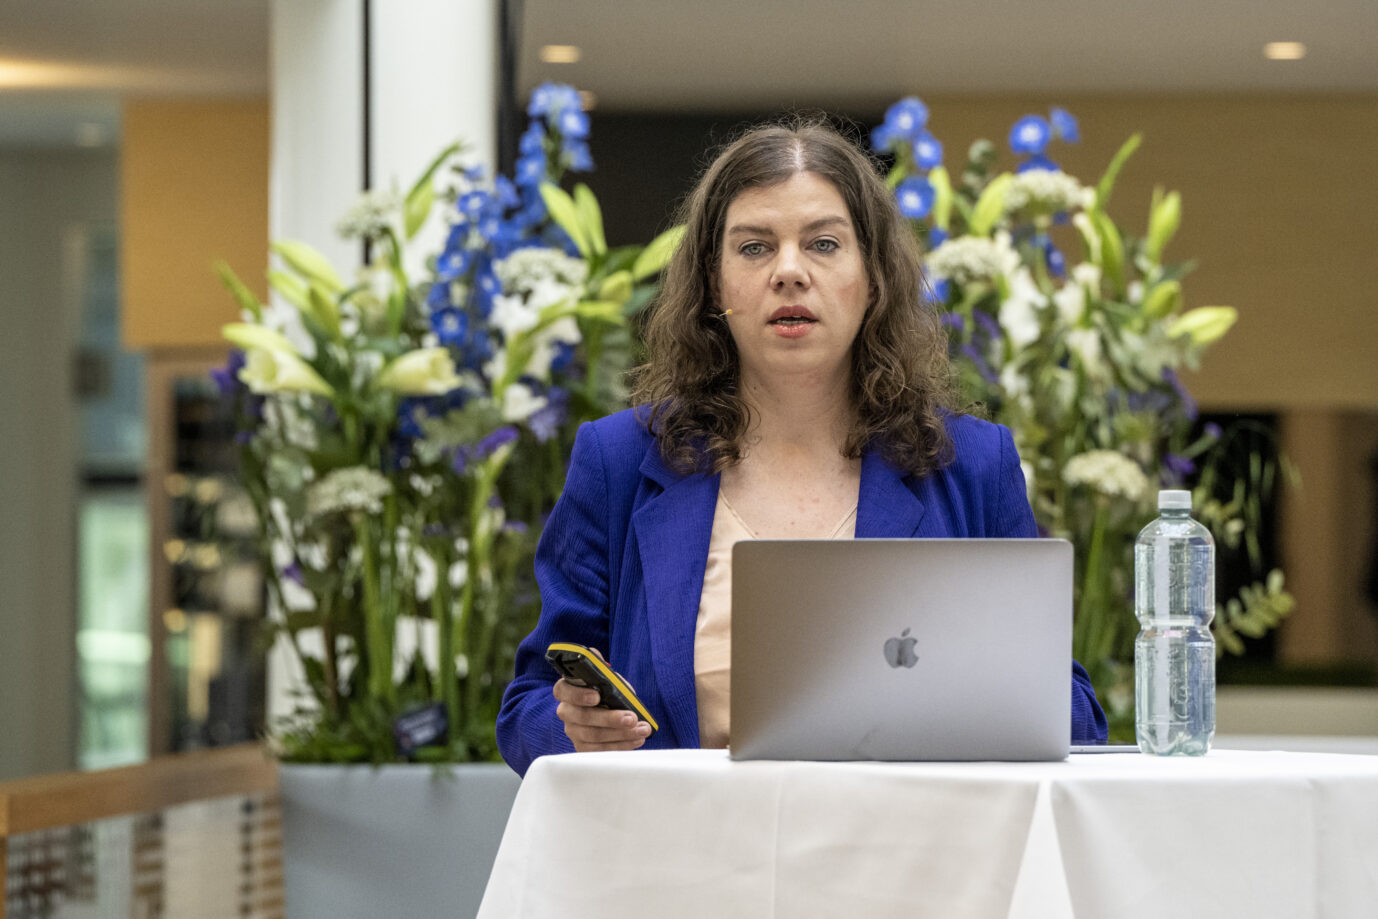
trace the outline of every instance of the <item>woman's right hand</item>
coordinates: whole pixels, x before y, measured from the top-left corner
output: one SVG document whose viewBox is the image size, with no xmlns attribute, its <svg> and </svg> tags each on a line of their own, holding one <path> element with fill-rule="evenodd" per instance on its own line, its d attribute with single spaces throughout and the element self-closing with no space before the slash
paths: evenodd
<svg viewBox="0 0 1378 919">
<path fill-rule="evenodd" d="M 638 720 L 632 711 L 598 708 L 600 697 L 597 690 L 573 685 L 562 677 L 554 684 L 553 693 L 558 703 L 556 713 L 563 724 L 565 732 L 578 752 L 624 750 L 637 749 L 644 744 L 651 731 L 649 723 Z"/>
</svg>

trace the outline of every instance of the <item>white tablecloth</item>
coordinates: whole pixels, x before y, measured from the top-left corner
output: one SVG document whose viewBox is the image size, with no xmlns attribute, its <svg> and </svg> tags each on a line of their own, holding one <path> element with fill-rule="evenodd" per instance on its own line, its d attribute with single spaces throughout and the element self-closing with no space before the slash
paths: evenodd
<svg viewBox="0 0 1378 919">
<path fill-rule="evenodd" d="M 1076 755 L 1061 763 L 880 764 L 868 763 L 731 762 L 723 751 L 649 751 L 545 757 L 534 763 L 519 792 L 479 915 L 481 919 L 664 917 L 969 917 L 985 919 L 1098 919 L 1256 917 L 1371 919 L 1378 915 L 1378 758 L 1350 755 L 1215 750 L 1204 758 L 1185 759 L 1119 755 Z"/>
</svg>

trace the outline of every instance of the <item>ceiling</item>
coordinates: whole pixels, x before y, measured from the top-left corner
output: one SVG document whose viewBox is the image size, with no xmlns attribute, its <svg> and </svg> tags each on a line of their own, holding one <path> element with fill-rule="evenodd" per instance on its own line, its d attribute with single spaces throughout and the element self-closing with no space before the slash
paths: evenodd
<svg viewBox="0 0 1378 919">
<path fill-rule="evenodd" d="M 911 0 L 523 0 L 521 89 L 552 78 L 592 91 L 604 111 L 753 110 L 806 106 L 864 109 L 906 94 L 1304 93 L 1378 92 L 1378 0 L 1100 0 Z M 117 135 L 119 99 L 128 94 L 187 95 L 261 94 L 267 92 L 269 0 L 0 0 L 0 145 L 65 146 L 108 142 Z M 1303 41 L 1309 52 L 1302 61 L 1276 62 L 1263 58 L 1262 45 L 1275 40 Z M 583 59 L 569 66 L 540 63 L 540 45 L 577 44 Z"/>
</svg>

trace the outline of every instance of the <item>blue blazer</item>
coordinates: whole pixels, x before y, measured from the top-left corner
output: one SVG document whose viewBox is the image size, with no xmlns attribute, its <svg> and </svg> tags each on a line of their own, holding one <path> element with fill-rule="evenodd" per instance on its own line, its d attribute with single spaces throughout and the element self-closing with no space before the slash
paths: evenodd
<svg viewBox="0 0 1378 919">
<path fill-rule="evenodd" d="M 720 479 L 719 475 L 676 473 L 665 464 L 655 440 L 631 408 L 580 427 L 577 434 L 563 495 L 549 518 L 538 545 L 535 568 L 542 599 L 541 620 L 517 650 L 514 679 L 505 694 L 496 730 L 502 756 L 521 775 L 539 755 L 573 751 L 557 716 L 552 690 L 556 675 L 543 654 L 553 641 L 575 642 L 600 649 L 633 686 L 661 727 L 644 748 L 696 747 L 700 745 L 693 662 L 695 630 Z M 856 525 L 857 538 L 1033 537 L 1038 535 L 1013 440 L 1006 428 L 962 415 L 949 417 L 948 428 L 955 447 L 955 461 L 923 478 L 908 477 L 871 450 L 863 455 Z M 1072 742 L 1104 742 L 1107 724 L 1083 668 L 1073 663 Z"/>
</svg>

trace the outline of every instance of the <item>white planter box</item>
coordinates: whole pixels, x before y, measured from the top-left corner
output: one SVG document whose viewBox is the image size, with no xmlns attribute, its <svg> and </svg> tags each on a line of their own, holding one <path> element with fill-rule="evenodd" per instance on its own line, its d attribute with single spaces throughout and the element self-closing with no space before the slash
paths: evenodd
<svg viewBox="0 0 1378 919">
<path fill-rule="evenodd" d="M 288 919 L 336 919 L 355 916 L 470 917 L 476 915 L 520 780 L 505 764 L 479 764 L 439 767 L 425 765 L 347 766 L 282 764 L 279 771 L 284 827 L 284 868 Z"/>
</svg>

